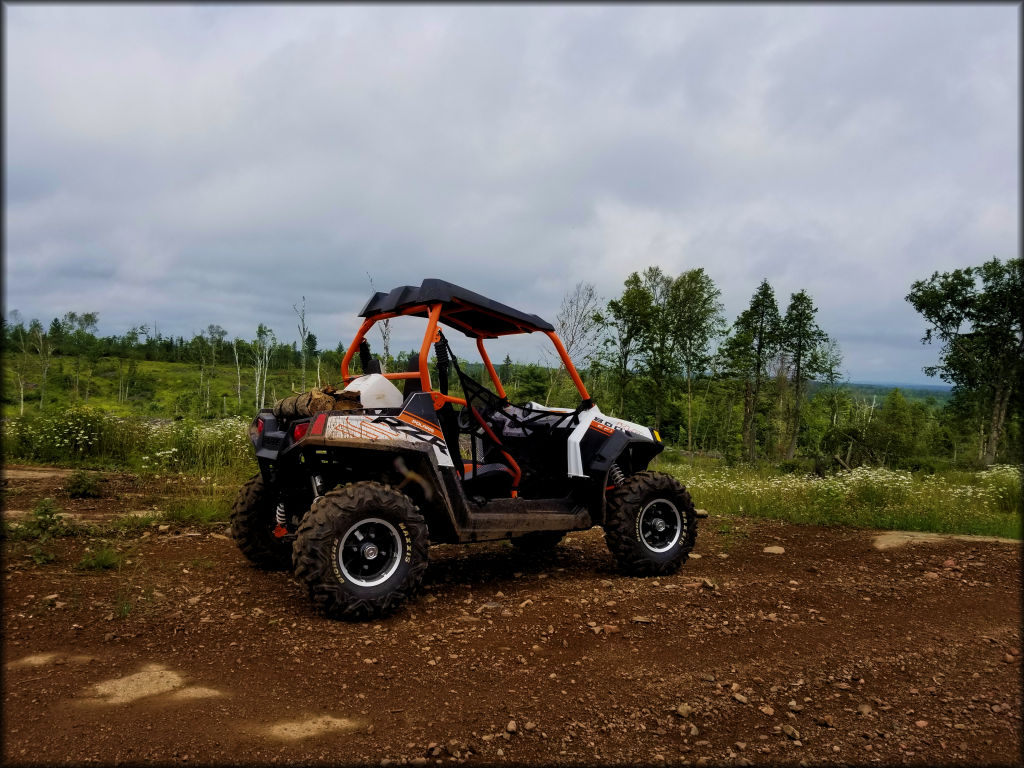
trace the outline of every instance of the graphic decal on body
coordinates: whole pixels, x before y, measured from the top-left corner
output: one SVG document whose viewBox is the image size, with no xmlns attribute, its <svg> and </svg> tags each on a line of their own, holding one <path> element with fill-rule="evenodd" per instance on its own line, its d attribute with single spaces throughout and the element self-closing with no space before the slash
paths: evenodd
<svg viewBox="0 0 1024 768">
<path fill-rule="evenodd" d="M 398 432 L 409 436 L 416 440 L 430 444 L 446 456 L 448 456 L 447 446 L 439 429 L 433 429 L 429 431 L 425 428 L 434 426 L 418 418 L 404 413 L 396 417 L 390 416 L 382 416 L 375 419 L 373 424 L 383 424 Z"/>
<path fill-rule="evenodd" d="M 325 439 L 358 439 L 389 442 L 426 443 L 431 446 L 438 464 L 442 466 L 454 466 L 442 434 L 438 427 L 417 416 L 404 412 L 396 416 L 367 416 L 363 415 L 343 416 L 330 416 L 327 421 L 324 433 Z"/>
</svg>

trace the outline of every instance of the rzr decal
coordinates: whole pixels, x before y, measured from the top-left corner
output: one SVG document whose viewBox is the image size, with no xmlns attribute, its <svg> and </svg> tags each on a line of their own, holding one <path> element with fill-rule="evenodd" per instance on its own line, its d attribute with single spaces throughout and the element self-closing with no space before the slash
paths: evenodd
<svg viewBox="0 0 1024 768">
<path fill-rule="evenodd" d="M 613 434 L 616 425 L 613 424 L 598 417 L 594 417 L 589 427 L 589 428 L 607 436 Z"/>
<path fill-rule="evenodd" d="M 447 446 L 439 430 L 430 431 L 417 425 L 414 421 L 428 425 L 421 419 L 404 413 L 399 416 L 382 416 L 373 420 L 373 424 L 381 424 L 392 429 L 422 442 L 428 443 L 440 451 L 445 457 L 449 456 Z"/>
<path fill-rule="evenodd" d="M 602 415 L 601 420 L 604 424 L 637 436 L 652 440 L 652 434 L 650 429 L 634 423 L 612 417 Z"/>
<path fill-rule="evenodd" d="M 420 417 L 406 411 L 402 411 L 397 418 L 402 421 L 436 437 L 442 438 L 442 433 L 439 427 Z"/>
</svg>

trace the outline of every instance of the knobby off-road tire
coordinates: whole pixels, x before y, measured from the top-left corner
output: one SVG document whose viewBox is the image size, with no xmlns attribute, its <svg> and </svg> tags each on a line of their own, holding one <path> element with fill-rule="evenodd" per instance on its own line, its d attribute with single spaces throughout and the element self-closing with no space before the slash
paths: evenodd
<svg viewBox="0 0 1024 768">
<path fill-rule="evenodd" d="M 566 532 L 556 531 L 536 531 L 519 536 L 511 537 L 510 542 L 515 549 L 527 555 L 535 555 L 550 554 L 564 538 Z"/>
<path fill-rule="evenodd" d="M 232 535 L 242 553 L 254 565 L 265 570 L 290 570 L 292 563 L 291 545 L 274 536 L 273 532 L 276 526 L 276 502 L 265 486 L 261 475 L 257 474 L 243 485 L 233 505 L 230 518 Z"/>
<path fill-rule="evenodd" d="M 606 521 L 604 526 L 606 542 L 620 569 L 630 575 L 645 576 L 666 575 L 676 572 L 689 556 L 696 540 L 696 512 L 691 498 L 684 486 L 675 479 L 663 473 L 645 471 L 627 477 L 624 483 L 614 489 L 608 497 Z"/>
<path fill-rule="evenodd" d="M 316 500 L 300 525 L 293 546 L 296 578 L 306 585 L 312 602 L 329 617 L 355 620 L 376 618 L 393 613 L 417 594 L 428 560 L 428 530 L 423 518 L 410 498 L 388 485 L 369 481 L 349 484 L 331 491 Z"/>
</svg>

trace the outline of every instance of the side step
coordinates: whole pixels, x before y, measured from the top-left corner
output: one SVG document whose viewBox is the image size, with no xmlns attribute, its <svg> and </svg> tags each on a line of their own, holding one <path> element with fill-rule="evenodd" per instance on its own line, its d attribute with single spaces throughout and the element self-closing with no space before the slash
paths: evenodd
<svg viewBox="0 0 1024 768">
<path fill-rule="evenodd" d="M 471 542 L 503 539 L 535 531 L 563 531 L 588 529 L 594 525 L 588 508 L 565 499 L 495 499 L 476 510 L 467 510 L 467 518 L 460 533 L 460 541 Z"/>
</svg>

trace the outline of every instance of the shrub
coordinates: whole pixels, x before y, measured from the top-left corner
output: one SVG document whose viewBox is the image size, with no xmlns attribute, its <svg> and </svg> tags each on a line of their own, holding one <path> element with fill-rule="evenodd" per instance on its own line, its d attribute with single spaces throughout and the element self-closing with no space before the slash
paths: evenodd
<svg viewBox="0 0 1024 768">
<path fill-rule="evenodd" d="M 65 485 L 65 489 L 70 498 L 98 498 L 102 496 L 99 479 L 95 474 L 81 470 L 76 470 L 69 478 Z"/>
<path fill-rule="evenodd" d="M 76 527 L 61 516 L 59 507 L 49 498 L 44 498 L 37 502 L 28 518 L 17 524 L 7 526 L 6 533 L 9 538 L 20 540 L 30 540 L 46 543 L 55 538 L 76 534 Z"/>
<path fill-rule="evenodd" d="M 26 554 L 35 564 L 40 565 L 54 561 L 57 557 L 50 546 L 53 539 L 64 536 L 74 535 L 78 532 L 75 526 L 64 520 L 60 515 L 59 509 L 54 503 L 52 499 L 44 498 L 35 505 L 28 519 L 16 525 L 4 524 L 4 534 L 6 538 L 32 542 Z"/>
<path fill-rule="evenodd" d="M 809 474 L 815 472 L 816 468 L 816 462 L 812 459 L 788 459 L 780 462 L 777 467 L 780 474 L 793 474 L 797 473 L 804 474 Z"/>
</svg>

